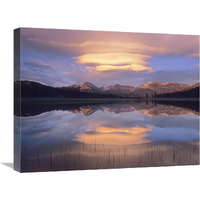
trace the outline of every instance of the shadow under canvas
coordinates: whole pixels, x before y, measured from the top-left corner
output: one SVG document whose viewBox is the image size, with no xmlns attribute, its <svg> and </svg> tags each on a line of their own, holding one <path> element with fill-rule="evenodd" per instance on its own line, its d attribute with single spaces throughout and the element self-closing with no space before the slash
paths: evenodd
<svg viewBox="0 0 200 200">
<path fill-rule="evenodd" d="M 12 163 L 1 163 L 4 165 L 12 169 L 13 169 L 14 164 Z"/>
</svg>

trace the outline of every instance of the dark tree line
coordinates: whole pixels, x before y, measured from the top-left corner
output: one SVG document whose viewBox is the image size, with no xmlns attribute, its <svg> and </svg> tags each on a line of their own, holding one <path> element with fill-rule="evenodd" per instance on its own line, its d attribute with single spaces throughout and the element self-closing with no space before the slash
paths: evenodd
<svg viewBox="0 0 200 200">
<path fill-rule="evenodd" d="M 54 87 L 43 85 L 39 83 L 28 81 L 18 81 L 14 83 L 14 87 L 15 95 L 14 93 L 15 98 L 20 98 L 18 97 L 25 98 L 114 98 L 118 97 L 116 95 L 108 94 L 103 94 L 87 92 L 81 92 L 79 88 L 61 87 Z"/>
<path fill-rule="evenodd" d="M 159 94 L 155 96 L 158 98 L 199 98 L 199 86 L 185 90 L 180 91 L 171 93 Z"/>
</svg>

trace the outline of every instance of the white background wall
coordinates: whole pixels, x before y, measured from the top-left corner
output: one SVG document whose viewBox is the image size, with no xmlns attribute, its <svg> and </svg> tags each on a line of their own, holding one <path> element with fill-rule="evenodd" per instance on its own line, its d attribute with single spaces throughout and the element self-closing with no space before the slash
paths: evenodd
<svg viewBox="0 0 200 200">
<path fill-rule="evenodd" d="M 0 39 L 0 115 L 1 128 L 0 135 L 0 198 L 3 199 L 57 199 L 123 199 L 168 199 L 199 199 L 199 194 L 200 166 L 147 168 L 111 170 L 80 171 L 68 172 L 53 172 L 20 174 L 14 171 L 2 163 L 11 163 L 13 159 L 13 71 L 13 29 L 19 27 L 57 28 L 70 29 L 100 30 L 140 32 L 192 34 L 200 35 L 199 0 L 169 0 L 165 1 L 157 0 L 132 0 L 128 1 L 124 0 L 71 0 L 53 0 L 33 0 L 27 1 L 19 0 L 15 1 L 7 0 L 0 3 L 0 20 L 1 24 Z"/>
</svg>

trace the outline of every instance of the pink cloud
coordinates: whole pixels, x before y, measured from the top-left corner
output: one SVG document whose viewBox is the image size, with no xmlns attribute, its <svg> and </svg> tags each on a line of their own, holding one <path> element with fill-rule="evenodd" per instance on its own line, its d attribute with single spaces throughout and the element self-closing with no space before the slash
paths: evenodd
<svg viewBox="0 0 200 200">
<path fill-rule="evenodd" d="M 199 56 L 199 36 L 191 35 L 181 35 L 163 34 L 141 33 L 128 33 L 116 32 L 94 31 L 82 31 L 70 30 L 48 29 L 22 29 L 22 47 L 30 48 L 38 51 L 47 53 L 58 54 L 74 55 L 79 56 L 84 54 L 99 53 L 124 53 L 141 54 L 151 56 L 178 56 L 176 55 L 184 56 L 195 57 Z"/>
</svg>

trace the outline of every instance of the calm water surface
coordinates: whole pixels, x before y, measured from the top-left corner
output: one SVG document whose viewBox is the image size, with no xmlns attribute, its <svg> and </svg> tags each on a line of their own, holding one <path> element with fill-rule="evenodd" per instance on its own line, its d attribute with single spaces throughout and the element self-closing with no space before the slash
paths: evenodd
<svg viewBox="0 0 200 200">
<path fill-rule="evenodd" d="M 42 113 L 35 115 L 27 113 L 20 117 L 15 115 L 16 122 L 21 120 L 21 146 L 22 150 L 21 157 L 21 163 L 22 171 L 74 170 L 90 169 L 144 167 L 151 166 L 190 165 L 199 164 L 199 114 L 197 111 L 180 107 L 142 102 L 138 103 L 134 102 L 125 103 L 102 104 L 79 106 L 69 106 L 65 109 L 52 110 L 50 109 Z"/>
</svg>

